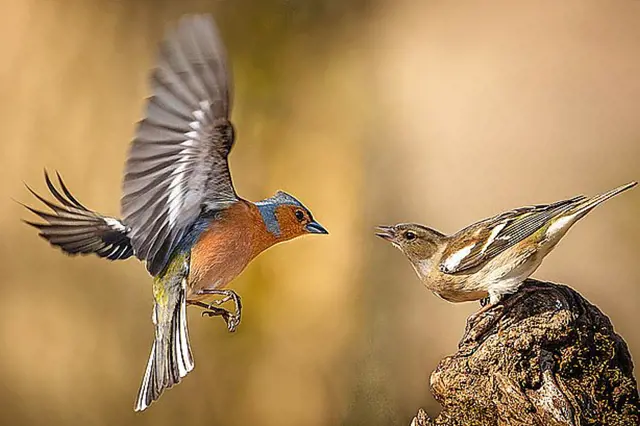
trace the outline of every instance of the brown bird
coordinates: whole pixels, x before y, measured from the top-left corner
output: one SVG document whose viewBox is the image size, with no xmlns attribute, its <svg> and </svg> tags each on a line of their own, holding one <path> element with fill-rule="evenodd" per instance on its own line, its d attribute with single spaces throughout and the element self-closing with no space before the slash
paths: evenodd
<svg viewBox="0 0 640 426">
<path fill-rule="evenodd" d="M 261 252 L 274 245 L 303 235 L 327 233 L 302 203 L 289 194 L 279 191 L 272 197 L 253 203 L 238 196 L 232 184 L 227 158 L 235 140 L 233 127 L 230 121 L 231 90 L 224 49 L 212 19 L 204 16 L 183 17 L 176 31 L 170 32 L 161 46 L 157 66 L 152 75 L 152 96 L 148 99 L 145 119 L 140 122 L 126 164 L 121 205 L 123 219 L 108 217 L 86 208 L 76 200 L 58 176 L 60 192 L 45 173 L 46 184 L 59 204 L 53 203 L 33 192 L 35 196 L 52 210 L 53 214 L 26 207 L 43 219 L 45 223 L 26 222 L 38 229 L 42 237 L 69 254 L 94 254 L 111 260 L 124 259 L 133 256 L 144 262 L 153 278 L 155 339 L 135 406 L 136 411 L 143 410 L 194 368 L 187 327 L 186 305 L 193 304 L 206 309 L 205 314 L 222 316 L 232 332 L 240 322 L 241 304 L 238 294 L 224 288 Z M 219 307 L 227 301 L 235 302 L 235 313 Z M 210 304 L 202 301 L 214 295 L 223 296 Z"/>
<path fill-rule="evenodd" d="M 592 198 L 580 196 L 550 204 L 518 208 L 475 223 L 452 235 L 448 236 L 425 226 L 411 223 L 378 227 L 378 236 L 390 242 L 408 258 L 420 279 L 428 289 L 449 302 L 461 302 L 478 300 L 489 297 L 489 303 L 478 312 L 476 316 L 499 302 L 504 295 L 516 292 L 525 279 L 533 273 L 571 227 L 599 204 L 622 192 L 635 186 L 636 181 Z"/>
</svg>

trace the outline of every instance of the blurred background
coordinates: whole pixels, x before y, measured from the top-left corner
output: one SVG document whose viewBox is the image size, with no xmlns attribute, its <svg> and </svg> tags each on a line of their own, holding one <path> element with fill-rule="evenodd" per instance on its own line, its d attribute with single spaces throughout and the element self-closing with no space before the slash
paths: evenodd
<svg viewBox="0 0 640 426">
<path fill-rule="evenodd" d="M 449 233 L 480 219 L 520 205 L 550 202 L 582 193 L 591 195 L 640 177 L 640 2 L 628 0 L 503 1 L 335 0 L 19 0 L 4 0 L 0 24 L 0 92 L 1 162 L 0 269 L 3 274 L 0 302 L 0 424 L 11 425 L 267 425 L 282 426 L 365 425 L 406 425 L 420 405 L 437 415 L 438 406 L 429 393 L 428 378 L 440 358 L 455 351 L 467 316 L 479 308 L 475 303 L 451 305 L 425 291 L 400 253 L 372 235 L 374 225 L 416 220 Z M 227 46 L 236 84 L 233 118 L 239 138 L 230 160 L 236 187 L 245 198 L 259 200 L 282 188 L 301 198 L 332 233 L 327 237 L 304 238 L 271 249 L 251 264 L 233 286 L 244 299 L 244 319 L 237 333 L 228 334 L 221 319 L 202 319 L 197 308 L 190 312 L 190 331 L 197 369 L 143 414 L 132 409 L 152 341 L 150 277 L 135 260 L 113 263 L 96 258 L 70 258 L 49 247 L 18 219 L 32 217 L 11 199 L 34 202 L 21 182 L 45 192 L 41 169 L 59 170 L 79 201 L 106 214 L 118 215 L 122 169 L 135 122 L 140 118 L 157 43 L 167 26 L 191 12 L 213 12 Z M 570 233 L 534 276 L 571 285 L 608 314 L 636 357 L 640 352 L 638 313 L 640 297 L 640 191 L 635 189 L 597 209 Z"/>
</svg>

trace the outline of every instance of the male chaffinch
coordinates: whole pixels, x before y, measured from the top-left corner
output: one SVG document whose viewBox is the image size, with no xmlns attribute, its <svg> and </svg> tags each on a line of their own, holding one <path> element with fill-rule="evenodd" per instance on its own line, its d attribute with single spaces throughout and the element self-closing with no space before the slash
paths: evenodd
<svg viewBox="0 0 640 426">
<path fill-rule="evenodd" d="M 136 411 L 144 410 L 168 388 L 178 383 L 194 366 L 188 335 L 186 305 L 191 304 L 206 308 L 205 314 L 222 316 L 232 332 L 240 322 L 241 308 L 240 299 L 234 291 L 223 289 L 260 253 L 275 244 L 307 234 L 328 234 L 305 206 L 293 196 L 280 191 L 270 198 L 254 203 L 239 197 L 232 184 L 227 158 L 234 143 L 234 130 L 230 121 L 231 89 L 224 48 L 213 20 L 205 16 L 189 16 L 182 19 L 176 30 L 168 33 L 161 45 L 157 65 L 151 76 L 152 95 L 147 101 L 145 118 L 139 123 L 126 165 L 121 203 L 122 219 L 105 216 L 86 208 L 73 197 L 58 174 L 59 191 L 45 172 L 46 185 L 60 204 L 53 203 L 31 191 L 35 196 L 52 210 L 53 214 L 26 207 L 43 219 L 45 223 L 26 222 L 38 229 L 42 237 L 69 254 L 94 254 L 111 260 L 124 259 L 133 256 L 144 262 L 153 279 L 155 339 L 135 406 Z M 235 302 L 235 313 L 218 306 L 228 301 Z M 221 295 L 221 299 L 209 304 L 203 301 L 213 295 Z"/>
<path fill-rule="evenodd" d="M 572 226 L 599 204 L 620 193 L 635 186 L 638 182 L 632 182 L 592 198 L 580 196 L 550 204 L 518 208 L 475 223 L 450 236 L 445 235 L 435 230 L 419 224 L 409 223 L 378 227 L 377 235 L 390 242 L 408 258 L 421 281 L 427 288 L 440 297 L 450 302 L 461 302 L 479 300 L 489 297 L 489 303 L 472 316 L 471 320 L 500 301 L 503 296 L 516 292 L 522 283 L 539 267 L 543 260 Z"/>
</svg>

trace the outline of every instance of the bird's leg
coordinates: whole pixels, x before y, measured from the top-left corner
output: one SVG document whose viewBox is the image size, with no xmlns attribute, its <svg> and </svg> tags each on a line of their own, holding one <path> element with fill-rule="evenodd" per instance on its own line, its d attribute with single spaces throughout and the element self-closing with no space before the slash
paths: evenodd
<svg viewBox="0 0 640 426">
<path fill-rule="evenodd" d="M 468 336 L 477 325 L 480 318 L 488 311 L 494 308 L 502 308 L 497 312 L 499 312 L 503 309 L 503 305 L 499 305 L 500 301 L 496 301 L 492 302 L 489 298 L 486 298 L 480 301 L 482 307 L 478 311 L 468 317 L 465 328 L 464 335 Z"/>
<path fill-rule="evenodd" d="M 470 318 L 476 318 L 486 312 L 497 304 L 498 303 L 492 303 L 488 301 L 486 301 L 486 303 L 476 312 L 469 317 Z"/>
<path fill-rule="evenodd" d="M 205 305 L 208 311 L 203 312 L 203 315 L 212 316 L 221 315 L 227 324 L 229 331 L 234 332 L 239 324 L 241 319 L 242 305 L 240 296 L 232 290 L 224 289 L 225 290 L 206 289 L 199 291 L 199 294 L 216 295 L 220 295 L 225 296 L 220 299 L 212 301 L 209 305 Z M 229 301 L 233 301 L 235 309 L 233 313 L 219 306 Z"/>
<path fill-rule="evenodd" d="M 496 295 L 491 295 L 488 297 L 480 300 L 481 308 L 467 319 L 465 330 L 465 335 L 472 331 L 476 326 L 481 316 L 488 311 L 494 308 L 496 309 L 496 313 L 491 315 L 492 318 L 501 313 L 505 308 L 505 304 L 509 306 L 514 303 L 517 303 L 523 295 L 532 292 L 534 292 L 539 288 L 535 287 L 520 286 L 515 292 L 503 301 L 502 296 Z"/>
<path fill-rule="evenodd" d="M 486 312 L 490 309 L 495 306 L 495 305 L 489 302 L 488 302 L 483 305 L 482 306 L 479 310 L 468 317 L 466 327 L 465 334 L 475 325 L 480 316 Z"/>
<path fill-rule="evenodd" d="M 240 296 L 232 290 L 227 289 L 221 290 L 210 290 L 206 289 L 200 291 L 199 294 L 216 295 L 220 295 L 225 296 L 218 300 L 212 301 L 211 305 L 215 305 L 219 306 L 229 301 L 233 301 L 235 309 L 236 315 L 241 316 L 242 305 Z"/>
</svg>

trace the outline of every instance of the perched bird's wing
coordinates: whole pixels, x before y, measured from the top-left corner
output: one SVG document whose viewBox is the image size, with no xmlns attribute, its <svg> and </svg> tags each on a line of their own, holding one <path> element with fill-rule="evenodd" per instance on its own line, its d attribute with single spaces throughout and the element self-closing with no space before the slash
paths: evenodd
<svg viewBox="0 0 640 426">
<path fill-rule="evenodd" d="M 440 269 L 443 273 L 454 274 L 481 266 L 496 256 L 529 236 L 546 225 L 554 218 L 584 201 L 587 197 L 579 196 L 551 204 L 522 207 L 476 223 L 460 231 L 451 237 L 449 245 L 443 254 Z"/>
<path fill-rule="evenodd" d="M 28 190 L 39 200 L 47 206 L 54 213 L 48 213 L 23 205 L 30 211 L 37 215 L 46 222 L 42 223 L 27 221 L 23 221 L 36 228 L 40 231 L 39 235 L 48 241 L 51 245 L 59 247 L 69 255 L 84 254 L 94 254 L 110 260 L 126 259 L 134 254 L 130 239 L 128 235 L 128 228 L 118 219 L 101 215 L 86 208 L 75 199 L 62 181 L 61 176 L 57 175 L 59 185 L 63 194 L 58 191 L 51 181 L 47 173 L 45 171 L 45 181 L 51 193 L 60 204 L 50 202 L 27 186 Z"/>
<path fill-rule="evenodd" d="M 154 276 L 162 271 L 180 240 L 189 230 L 203 208 L 214 210 L 222 209 L 238 200 L 232 184 L 227 158 L 234 142 L 234 131 L 229 119 L 231 105 L 230 84 L 224 49 L 213 20 L 204 16 L 190 16 L 182 19 L 176 30 L 169 33 L 161 45 L 157 67 L 151 77 L 152 94 L 147 104 L 146 116 L 139 124 L 135 138 L 132 143 L 124 177 L 122 205 L 123 220 L 131 229 L 130 237 L 138 257 L 146 261 L 149 272 Z"/>
</svg>

